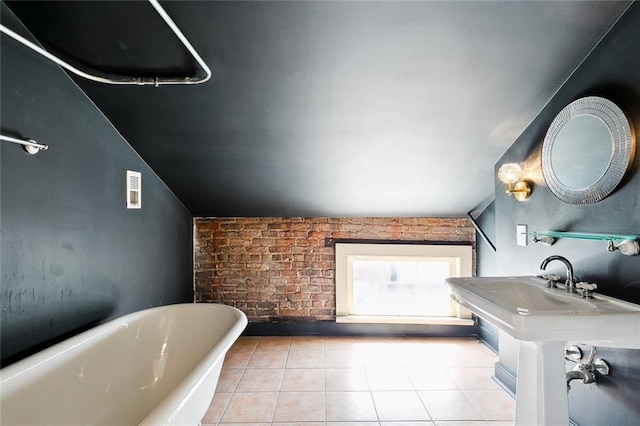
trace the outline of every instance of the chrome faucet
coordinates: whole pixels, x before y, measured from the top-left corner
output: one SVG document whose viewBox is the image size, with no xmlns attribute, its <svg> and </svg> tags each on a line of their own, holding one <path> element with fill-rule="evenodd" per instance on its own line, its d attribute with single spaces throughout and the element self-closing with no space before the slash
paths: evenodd
<svg viewBox="0 0 640 426">
<path fill-rule="evenodd" d="M 556 260 L 560 261 L 565 265 L 566 269 L 566 274 L 565 291 L 569 293 L 575 293 L 575 282 L 576 282 L 573 271 L 573 268 L 569 260 L 562 256 L 557 255 L 553 255 L 543 260 L 540 269 L 545 270 L 549 262 Z"/>
<path fill-rule="evenodd" d="M 565 358 L 566 360 L 577 363 L 574 369 L 566 372 L 567 393 L 571 388 L 570 383 L 574 380 L 579 380 L 586 384 L 597 382 L 599 376 L 609 376 L 610 368 L 608 364 L 605 360 L 599 358 L 595 359 L 596 350 L 596 346 L 591 346 L 591 350 L 586 364 L 581 362 L 582 355 L 581 351 L 576 347 L 581 358 L 575 358 L 567 357 L 567 350 L 565 347 Z"/>
</svg>

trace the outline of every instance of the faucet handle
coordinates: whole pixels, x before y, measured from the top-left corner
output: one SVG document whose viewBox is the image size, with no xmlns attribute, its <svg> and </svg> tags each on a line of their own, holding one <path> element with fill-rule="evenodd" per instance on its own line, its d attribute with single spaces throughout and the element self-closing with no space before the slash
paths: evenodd
<svg viewBox="0 0 640 426">
<path fill-rule="evenodd" d="M 558 281 L 560 280 L 560 276 L 555 274 L 545 274 L 540 277 L 548 281 Z"/>
<path fill-rule="evenodd" d="M 580 293 L 582 297 L 587 298 L 593 298 L 593 291 L 598 288 L 597 284 L 593 283 L 583 282 L 578 282 L 575 287 Z"/>
<path fill-rule="evenodd" d="M 552 287 L 556 287 L 556 283 L 558 283 L 561 277 L 555 274 L 544 274 L 537 276 L 547 281 L 547 287 L 552 288 Z"/>
</svg>

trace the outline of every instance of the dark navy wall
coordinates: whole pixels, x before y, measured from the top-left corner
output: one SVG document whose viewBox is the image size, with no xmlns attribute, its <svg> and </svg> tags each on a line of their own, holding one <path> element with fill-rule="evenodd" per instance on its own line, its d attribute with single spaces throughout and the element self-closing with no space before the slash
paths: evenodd
<svg viewBox="0 0 640 426">
<path fill-rule="evenodd" d="M 526 247 L 516 247 L 516 224 L 528 224 L 530 230 L 548 230 L 600 232 L 640 235 L 640 149 L 636 150 L 635 164 L 623 183 L 614 193 L 604 200 L 593 205 L 577 206 L 566 204 L 558 200 L 543 183 L 539 168 L 540 150 L 547 128 L 557 113 L 567 104 L 578 98 L 589 95 L 603 96 L 615 102 L 628 114 L 635 128 L 636 136 L 640 135 L 640 30 L 640 3 L 635 3 L 607 36 L 506 153 L 496 166 L 509 162 L 527 162 L 528 166 L 537 169 L 533 192 L 529 200 L 521 203 L 506 195 L 503 184 L 496 182 L 496 215 L 497 275 L 524 275 L 537 274 L 542 260 L 552 254 L 563 255 L 572 261 L 578 279 L 595 282 L 600 286 L 597 291 L 629 301 L 640 304 L 640 256 L 632 257 L 607 252 L 606 243 L 563 239 L 551 247 L 531 243 Z M 601 348 L 597 355 L 608 361 L 612 368 L 611 376 L 593 385 L 576 384 L 569 393 L 571 418 L 579 425 L 638 425 L 640 420 L 640 351 Z M 564 276 L 564 271 L 551 263 L 552 269 Z"/>
<path fill-rule="evenodd" d="M 26 155 L 18 145 L 0 143 L 1 321 L 1 352 L 3 363 L 7 364 L 56 340 L 102 321 L 134 311 L 158 305 L 193 301 L 192 280 L 192 216 L 133 150 L 77 86 L 56 66 L 3 35 L 1 39 L 1 128 L 3 134 L 33 138 L 50 146 L 49 150 L 33 156 Z M 142 210 L 125 210 L 125 173 L 128 169 L 142 172 Z M 13 29 L 21 26 L 2 3 L 2 21 Z M 133 86 L 130 90 L 148 90 Z"/>
</svg>

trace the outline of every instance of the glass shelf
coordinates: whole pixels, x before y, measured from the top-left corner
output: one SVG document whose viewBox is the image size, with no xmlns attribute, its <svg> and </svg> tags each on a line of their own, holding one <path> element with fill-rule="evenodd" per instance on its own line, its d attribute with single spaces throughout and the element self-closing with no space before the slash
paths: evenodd
<svg viewBox="0 0 640 426">
<path fill-rule="evenodd" d="M 635 256 L 640 254 L 640 243 L 637 242 L 638 237 L 633 235 L 606 234 L 598 233 L 566 232 L 560 231 L 534 231 L 526 233 L 533 236 L 533 242 L 551 246 L 555 243 L 557 239 L 563 238 L 576 239 L 599 241 L 607 241 L 607 250 L 611 252 L 619 252 L 628 256 Z"/>
<path fill-rule="evenodd" d="M 631 235 L 606 234 L 596 233 L 568 232 L 558 231 L 535 231 L 529 232 L 527 234 L 537 237 L 565 238 L 604 241 L 621 241 L 630 240 L 635 241 L 639 237 Z"/>
</svg>

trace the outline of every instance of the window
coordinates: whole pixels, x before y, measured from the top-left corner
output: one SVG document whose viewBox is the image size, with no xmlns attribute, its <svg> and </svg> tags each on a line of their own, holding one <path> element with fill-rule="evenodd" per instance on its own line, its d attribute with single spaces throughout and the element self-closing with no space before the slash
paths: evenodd
<svg viewBox="0 0 640 426">
<path fill-rule="evenodd" d="M 469 324 L 470 313 L 451 299 L 444 280 L 449 277 L 472 276 L 472 246 L 463 245 L 426 245 L 337 243 L 336 248 L 336 298 L 338 322 L 422 323 L 441 324 Z"/>
</svg>

